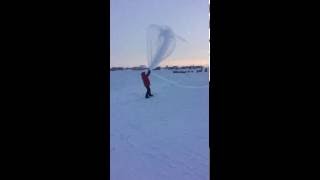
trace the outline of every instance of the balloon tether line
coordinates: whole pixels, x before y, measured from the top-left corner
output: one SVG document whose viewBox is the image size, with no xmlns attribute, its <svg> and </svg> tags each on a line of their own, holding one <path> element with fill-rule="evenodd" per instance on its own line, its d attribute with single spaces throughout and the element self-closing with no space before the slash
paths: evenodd
<svg viewBox="0 0 320 180">
<path fill-rule="evenodd" d="M 198 86 L 193 86 L 183 85 L 179 83 L 165 78 L 160 76 L 161 75 L 155 74 L 157 73 L 153 73 L 151 74 L 158 78 L 170 83 L 175 85 L 176 86 L 184 88 L 206 88 L 210 87 L 208 85 Z"/>
</svg>

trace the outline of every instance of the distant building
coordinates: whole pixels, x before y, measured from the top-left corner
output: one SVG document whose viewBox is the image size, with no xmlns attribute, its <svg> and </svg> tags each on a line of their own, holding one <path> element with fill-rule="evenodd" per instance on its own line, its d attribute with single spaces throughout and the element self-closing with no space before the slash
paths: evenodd
<svg viewBox="0 0 320 180">
<path fill-rule="evenodd" d="M 144 70 L 148 68 L 144 65 L 142 65 L 137 67 L 133 67 L 130 69 L 135 70 Z"/>
<path fill-rule="evenodd" d="M 113 71 L 124 70 L 124 68 L 122 67 L 113 67 L 109 70 Z"/>
</svg>

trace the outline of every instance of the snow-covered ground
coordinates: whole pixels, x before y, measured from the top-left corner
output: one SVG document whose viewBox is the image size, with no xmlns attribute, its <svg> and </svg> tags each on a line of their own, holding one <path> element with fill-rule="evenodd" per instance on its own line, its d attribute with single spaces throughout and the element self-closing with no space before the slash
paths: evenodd
<svg viewBox="0 0 320 180">
<path fill-rule="evenodd" d="M 195 73 L 175 74 L 168 70 L 152 71 L 150 76 L 151 86 L 151 91 L 155 96 L 148 99 L 144 98 L 146 90 L 140 77 L 141 71 L 125 70 L 127 71 L 114 71 L 110 72 L 110 108 L 111 112 L 110 135 L 110 166 L 111 180 L 209 180 L 209 90 L 203 85 L 208 85 L 208 72 Z"/>
</svg>

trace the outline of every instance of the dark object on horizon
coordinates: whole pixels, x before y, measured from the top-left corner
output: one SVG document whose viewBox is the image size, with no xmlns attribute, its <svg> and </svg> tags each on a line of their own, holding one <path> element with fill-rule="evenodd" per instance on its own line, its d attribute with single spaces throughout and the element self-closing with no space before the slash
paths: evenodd
<svg viewBox="0 0 320 180">
<path fill-rule="evenodd" d="M 148 68 L 142 65 L 138 67 L 132 67 L 131 70 L 146 70 Z"/>
<path fill-rule="evenodd" d="M 122 67 L 112 67 L 110 70 L 112 71 L 123 70 L 125 69 Z"/>
<path fill-rule="evenodd" d="M 186 71 L 175 71 L 177 70 L 173 71 L 173 73 L 186 73 Z"/>
<path fill-rule="evenodd" d="M 154 70 L 160 70 L 161 69 L 160 66 L 153 69 Z"/>
<path fill-rule="evenodd" d="M 177 66 L 171 66 L 173 67 L 168 67 L 169 70 L 176 70 L 180 68 Z"/>
</svg>

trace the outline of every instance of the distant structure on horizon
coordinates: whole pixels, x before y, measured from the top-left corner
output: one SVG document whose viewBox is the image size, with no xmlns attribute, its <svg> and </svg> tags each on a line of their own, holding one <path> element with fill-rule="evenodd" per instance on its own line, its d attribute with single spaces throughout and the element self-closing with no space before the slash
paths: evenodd
<svg viewBox="0 0 320 180">
<path fill-rule="evenodd" d="M 122 67 L 113 67 L 109 70 L 112 71 L 124 70 L 124 68 Z"/>
<path fill-rule="evenodd" d="M 196 70 L 196 72 L 203 72 L 201 71 L 207 72 L 209 67 L 205 66 L 194 66 L 196 65 L 188 66 L 171 66 L 165 65 L 167 66 L 161 67 L 159 66 L 151 70 L 159 70 L 163 69 L 170 70 L 183 70 L 187 72 L 192 72 L 190 71 Z M 142 65 L 139 66 L 133 67 L 114 67 L 110 68 L 110 71 L 114 71 L 131 70 L 146 70 L 148 66 Z"/>
</svg>

